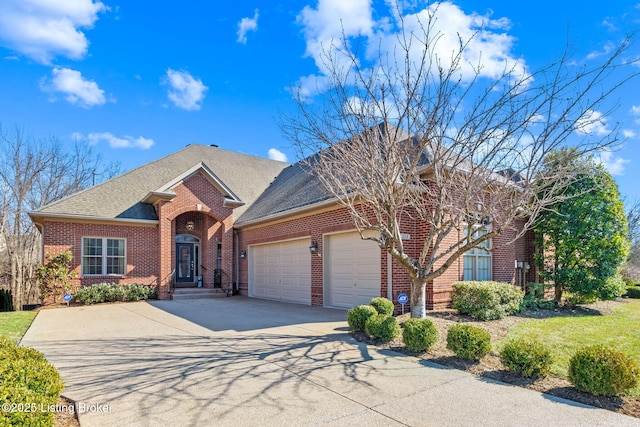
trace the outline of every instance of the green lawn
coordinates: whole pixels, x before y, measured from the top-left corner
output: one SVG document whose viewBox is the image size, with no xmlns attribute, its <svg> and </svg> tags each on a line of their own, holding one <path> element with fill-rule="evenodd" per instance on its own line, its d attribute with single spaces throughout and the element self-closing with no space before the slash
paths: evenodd
<svg viewBox="0 0 640 427">
<path fill-rule="evenodd" d="M 23 311 L 21 312 L 0 312 L 0 335 L 8 338 L 16 343 L 21 339 L 30 326 L 37 313 L 32 311 Z"/>
<path fill-rule="evenodd" d="M 550 347 L 554 355 L 555 362 L 552 368 L 552 373 L 567 377 L 569 360 L 578 348 L 583 346 L 599 344 L 622 351 L 628 355 L 640 365 L 640 299 L 629 299 L 627 304 L 623 304 L 615 309 L 613 314 L 601 316 L 560 317 L 522 322 L 510 330 L 506 339 L 521 337 L 539 340 Z M 640 386 L 631 393 L 640 397 Z"/>
</svg>

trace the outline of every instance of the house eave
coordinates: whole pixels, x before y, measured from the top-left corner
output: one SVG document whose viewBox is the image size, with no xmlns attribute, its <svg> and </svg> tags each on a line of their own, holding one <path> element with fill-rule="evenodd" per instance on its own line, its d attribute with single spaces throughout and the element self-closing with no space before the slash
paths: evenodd
<svg viewBox="0 0 640 427">
<path fill-rule="evenodd" d="M 241 229 L 262 224 L 264 223 L 276 221 L 292 216 L 300 215 L 324 208 L 332 206 L 338 207 L 339 205 L 335 198 L 330 198 L 330 199 L 303 206 L 285 211 L 248 221 L 234 224 L 234 228 Z"/>
<path fill-rule="evenodd" d="M 116 223 L 122 225 L 153 226 L 158 225 L 159 221 L 157 220 L 126 218 L 115 218 L 68 214 L 33 212 L 28 212 L 29 216 L 35 224 L 44 224 L 45 221 L 50 219 L 52 220 L 73 222 L 96 223 Z"/>
<path fill-rule="evenodd" d="M 169 201 L 176 197 L 176 194 L 172 192 L 167 192 L 151 191 L 143 198 L 142 203 L 145 203 L 153 205 L 159 201 L 163 200 L 165 201 Z"/>
<path fill-rule="evenodd" d="M 167 195 L 173 193 L 173 189 L 178 185 L 186 180 L 190 177 L 199 172 L 203 172 L 206 179 L 207 179 L 223 194 L 226 199 L 225 203 L 229 202 L 238 203 L 238 207 L 244 203 L 207 165 L 202 162 L 200 162 L 154 191 L 148 194 L 163 194 Z"/>
<path fill-rule="evenodd" d="M 235 208 L 245 205 L 245 203 L 239 200 L 233 200 L 225 199 L 225 201 L 223 203 L 223 207 L 227 207 L 232 209 Z"/>
</svg>

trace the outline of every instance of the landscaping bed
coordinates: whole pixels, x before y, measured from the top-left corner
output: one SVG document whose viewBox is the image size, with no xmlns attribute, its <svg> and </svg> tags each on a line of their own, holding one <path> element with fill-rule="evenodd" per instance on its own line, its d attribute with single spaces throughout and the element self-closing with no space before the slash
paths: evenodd
<svg viewBox="0 0 640 427">
<path fill-rule="evenodd" d="M 534 380 L 507 371 L 501 363 L 494 346 L 504 340 L 515 325 L 528 320 L 561 317 L 610 315 L 616 307 L 628 302 L 624 300 L 616 301 L 601 301 L 593 304 L 581 306 L 567 306 L 546 310 L 530 310 L 498 320 L 484 321 L 476 321 L 467 315 L 459 315 L 454 309 L 428 313 L 427 318 L 433 322 L 438 331 L 438 341 L 425 353 L 414 353 L 407 350 L 403 344 L 401 336 L 387 344 L 372 340 L 363 332 L 352 333 L 357 340 L 383 348 L 414 356 L 427 361 L 466 371 L 470 373 L 513 385 L 527 388 L 570 400 L 640 418 L 640 397 L 630 396 L 618 398 L 614 397 L 596 396 L 576 390 L 566 378 L 554 374 Z M 446 348 L 447 329 L 458 322 L 462 322 L 482 328 L 491 334 L 494 351 L 476 363 L 456 357 L 452 351 Z M 400 325 L 410 318 L 410 314 L 396 316 Z"/>
</svg>

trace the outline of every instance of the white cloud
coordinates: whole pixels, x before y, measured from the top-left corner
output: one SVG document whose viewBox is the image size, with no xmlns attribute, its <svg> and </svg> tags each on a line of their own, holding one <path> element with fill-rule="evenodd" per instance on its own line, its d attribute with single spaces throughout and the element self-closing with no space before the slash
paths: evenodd
<svg viewBox="0 0 640 427">
<path fill-rule="evenodd" d="M 459 50 L 459 37 L 468 42 L 458 67 L 462 80 L 470 80 L 479 73 L 480 77 L 499 78 L 506 70 L 513 69 L 513 76 L 520 77 L 527 75 L 525 62 L 514 57 L 511 52 L 515 38 L 504 32 L 512 26 L 508 18 L 492 19 L 490 15 L 467 14 L 458 6 L 450 2 L 435 3 L 414 13 L 408 13 L 393 6 L 400 3 L 394 0 L 386 0 L 390 15 L 377 20 L 373 19 L 372 0 L 319 0 L 316 8 L 305 7 L 296 20 L 302 25 L 306 43 L 306 56 L 313 58 L 320 73 L 327 75 L 326 55 L 344 47 L 341 39 L 345 37 L 348 43 L 358 44 L 361 52 L 364 45 L 367 52 L 365 59 L 375 63 L 380 56 L 392 58 L 398 52 L 400 27 L 404 26 L 405 34 L 423 34 L 423 29 L 431 22 L 431 33 L 437 41 L 428 46 L 441 65 L 446 68 L 452 66 L 452 54 Z M 424 51 L 424 45 L 416 35 L 411 43 L 410 58 L 420 62 Z M 338 66 L 351 67 L 346 62 Z"/>
<path fill-rule="evenodd" d="M 82 74 L 78 71 L 67 68 L 53 68 L 50 81 L 43 79 L 41 83 L 41 89 L 50 92 L 61 92 L 69 103 L 86 108 L 105 104 L 106 100 L 103 90 L 99 88 L 96 82 L 83 78 Z"/>
<path fill-rule="evenodd" d="M 613 43 L 609 42 L 603 47 L 604 48 L 600 51 L 594 51 L 588 54 L 586 58 L 587 59 L 589 60 L 597 58 L 601 56 L 607 55 L 612 52 L 615 47 Z"/>
<path fill-rule="evenodd" d="M 71 136 L 75 139 L 86 139 L 90 145 L 96 145 L 101 142 L 105 142 L 109 144 L 110 147 L 115 149 L 124 148 L 131 148 L 148 149 L 154 145 L 154 141 L 152 139 L 141 137 L 143 136 L 137 137 L 125 136 L 121 138 L 115 136 L 109 132 L 103 132 L 101 133 L 91 133 L 86 136 L 86 138 L 80 133 L 75 133 Z"/>
<path fill-rule="evenodd" d="M 624 129 L 622 132 L 624 137 L 629 139 L 634 138 L 635 138 L 637 134 L 636 133 L 635 131 L 628 129 Z"/>
<path fill-rule="evenodd" d="M 77 60 L 85 56 L 89 43 L 85 35 L 80 29 L 92 28 L 98 18 L 98 14 L 109 9 L 102 2 L 89 0 L 3 0 L 0 3 L 0 45 L 25 55 L 43 64 L 49 64 L 58 55 Z"/>
<path fill-rule="evenodd" d="M 611 175 L 618 176 L 623 175 L 625 171 L 625 164 L 630 163 L 630 160 L 615 156 L 612 152 L 608 151 L 602 151 L 599 155 L 598 161 L 608 170 Z"/>
<path fill-rule="evenodd" d="M 208 87 L 204 85 L 200 79 L 196 79 L 188 71 L 176 71 L 169 68 L 166 73 L 166 77 L 165 84 L 169 84 L 168 97 L 177 107 L 191 111 L 200 110 L 204 95 Z"/>
<path fill-rule="evenodd" d="M 341 37 L 371 36 L 374 28 L 374 22 L 372 16 L 371 0 L 319 0 L 316 9 L 306 6 L 297 17 L 297 22 L 302 25 L 306 43 L 306 49 L 305 56 L 313 58 L 318 69 L 326 74 L 327 70 L 323 58 L 323 54 L 330 50 L 341 45 Z"/>
<path fill-rule="evenodd" d="M 591 110 L 587 110 L 580 119 L 578 119 L 575 125 L 575 131 L 581 134 L 599 136 L 603 136 L 607 135 L 612 131 L 607 126 L 607 119 L 599 111 Z"/>
<path fill-rule="evenodd" d="M 258 27 L 259 10 L 255 9 L 253 18 L 244 17 L 239 21 L 237 35 L 238 35 L 237 42 L 244 44 L 246 44 L 247 40 L 246 34 L 250 31 L 256 31 Z"/>
<path fill-rule="evenodd" d="M 280 161 L 283 162 L 287 162 L 287 158 L 286 154 L 282 152 L 275 148 L 270 148 L 268 151 L 268 158 L 274 160 Z"/>
<path fill-rule="evenodd" d="M 612 31 L 618 30 L 618 28 L 613 19 L 609 17 L 605 17 L 602 22 L 601 25 Z"/>
<path fill-rule="evenodd" d="M 634 116 L 640 116 L 640 105 L 638 106 L 633 105 L 629 112 L 629 113 Z M 635 121 L 636 124 L 640 124 L 640 118 L 635 119 Z"/>
</svg>

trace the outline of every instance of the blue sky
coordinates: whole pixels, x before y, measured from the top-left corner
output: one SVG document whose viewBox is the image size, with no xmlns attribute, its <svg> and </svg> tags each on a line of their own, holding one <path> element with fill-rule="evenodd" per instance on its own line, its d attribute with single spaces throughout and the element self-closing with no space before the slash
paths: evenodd
<svg viewBox="0 0 640 427">
<path fill-rule="evenodd" d="M 387 5 L 393 1 L 353 0 L 317 0 L 209 2 L 186 0 L 180 2 L 148 1 L 119 2 L 111 0 L 1 0 L 0 5 L 0 124 L 5 128 L 20 126 L 37 137 L 55 136 L 70 144 L 79 137 L 108 159 L 119 161 L 127 170 L 170 153 L 191 143 L 207 144 L 255 155 L 295 161 L 295 152 L 281 134 L 276 121 L 281 112 L 291 112 L 294 106 L 288 87 L 310 81 L 309 76 L 322 76 L 316 62 L 319 43 L 340 35 L 340 21 L 349 32 L 379 30 L 391 13 Z M 572 2 L 540 0 L 534 3 L 497 0 L 482 2 L 462 0 L 442 4 L 439 12 L 446 13 L 447 30 L 464 33 L 479 21 L 490 22 L 490 41 L 477 45 L 484 57 L 493 54 L 519 59 L 532 70 L 559 56 L 568 38 L 574 44 L 576 61 L 589 65 L 621 41 L 624 34 L 640 26 L 640 1 L 609 0 L 592 7 Z M 640 81 L 634 81 L 611 98 L 618 107 L 613 115 L 593 128 L 595 135 L 605 132 L 618 122 L 627 139 L 621 150 L 601 154 L 602 160 L 616 179 L 624 196 L 632 199 L 640 198 Z M 428 6 L 421 1 L 403 2 L 407 15 Z M 635 46 L 630 54 L 640 58 L 640 46 Z"/>
</svg>

